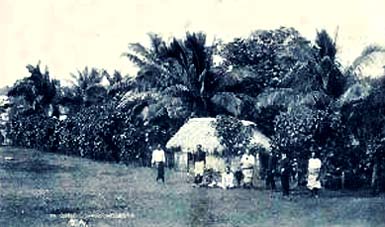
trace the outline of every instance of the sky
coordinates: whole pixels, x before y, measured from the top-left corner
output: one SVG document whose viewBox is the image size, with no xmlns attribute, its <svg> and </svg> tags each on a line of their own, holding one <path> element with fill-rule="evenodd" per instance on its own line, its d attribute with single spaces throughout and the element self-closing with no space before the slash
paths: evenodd
<svg viewBox="0 0 385 227">
<path fill-rule="evenodd" d="M 260 29 L 275 29 L 283 26 L 295 28 L 304 36 L 313 42 L 317 30 L 325 29 L 333 36 L 338 28 L 338 56 L 341 63 L 346 66 L 358 56 L 364 47 L 370 44 L 385 45 L 385 0 L 342 0 L 338 1 L 330 0 L 317 1 L 311 0 L 266 0 L 262 1 L 256 0 L 117 0 L 33 0 L 0 0 L 0 87 L 11 85 L 18 79 L 29 75 L 25 65 L 40 62 L 43 70 L 46 65 L 52 77 L 61 80 L 64 84 L 70 80 L 70 74 L 82 69 L 86 66 L 106 69 L 111 72 L 116 69 L 125 74 L 135 75 L 135 69 L 129 61 L 120 55 L 127 49 L 129 43 L 138 42 L 148 45 L 148 32 L 160 33 L 166 40 L 172 36 L 181 37 L 188 31 L 203 31 L 207 33 L 209 41 L 218 38 L 229 41 L 236 37 L 246 37 L 253 31 Z M 385 56 L 379 62 L 385 64 Z M 375 70 L 382 70 L 382 66 Z"/>
</svg>

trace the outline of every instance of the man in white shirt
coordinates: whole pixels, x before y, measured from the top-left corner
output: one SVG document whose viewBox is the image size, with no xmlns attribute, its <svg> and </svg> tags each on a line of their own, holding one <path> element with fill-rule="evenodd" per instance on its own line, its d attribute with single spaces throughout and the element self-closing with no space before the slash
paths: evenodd
<svg viewBox="0 0 385 227">
<path fill-rule="evenodd" d="M 164 177 L 165 159 L 165 153 L 160 144 L 158 144 L 156 149 L 153 151 L 152 156 L 151 164 L 154 166 L 155 165 L 157 165 L 158 174 L 157 175 L 156 181 L 158 181 L 160 178 L 164 184 Z"/>
</svg>

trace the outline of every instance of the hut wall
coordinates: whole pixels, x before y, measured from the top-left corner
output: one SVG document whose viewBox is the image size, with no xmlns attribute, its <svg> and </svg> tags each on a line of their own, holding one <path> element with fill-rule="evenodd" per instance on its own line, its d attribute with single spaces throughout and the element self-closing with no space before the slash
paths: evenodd
<svg viewBox="0 0 385 227">
<path fill-rule="evenodd" d="M 188 154 L 183 152 L 175 152 L 174 155 L 175 166 L 174 166 L 177 170 L 184 171 L 188 171 Z"/>
<path fill-rule="evenodd" d="M 182 171 L 184 171 L 193 172 L 194 166 L 193 162 L 188 157 L 188 153 L 182 152 L 175 152 L 174 155 L 175 165 L 175 169 Z M 225 169 L 225 165 L 226 167 L 225 161 L 223 158 L 212 155 L 207 155 L 206 158 L 206 169 L 210 169 L 211 167 L 214 171 L 223 172 Z"/>
<path fill-rule="evenodd" d="M 224 159 L 220 157 L 212 155 L 208 155 L 207 157 L 206 155 L 206 168 L 209 169 L 211 168 L 212 169 L 217 172 L 224 172 L 225 170 L 226 164 Z"/>
</svg>

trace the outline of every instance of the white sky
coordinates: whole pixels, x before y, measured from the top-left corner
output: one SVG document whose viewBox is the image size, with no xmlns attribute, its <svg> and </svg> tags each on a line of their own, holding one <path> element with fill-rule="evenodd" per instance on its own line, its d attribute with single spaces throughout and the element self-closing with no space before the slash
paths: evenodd
<svg viewBox="0 0 385 227">
<path fill-rule="evenodd" d="M 29 75 L 25 67 L 28 64 L 35 64 L 40 60 L 43 67 L 47 65 L 52 76 L 58 79 L 65 80 L 70 78 L 69 74 L 86 66 L 104 68 L 111 72 L 115 69 L 134 75 L 132 66 L 126 58 L 120 57 L 121 53 L 127 50 L 127 44 L 133 42 L 148 43 L 147 32 L 161 33 L 165 38 L 172 36 L 180 37 L 187 31 L 205 31 L 211 38 L 216 36 L 230 42 L 233 37 L 246 36 L 252 31 L 258 29 L 273 29 L 283 26 L 294 27 L 310 40 L 314 39 L 317 29 L 325 28 L 332 36 L 338 25 L 339 29 L 338 43 L 341 62 L 346 64 L 352 61 L 366 45 L 374 43 L 385 45 L 385 0 L 348 0 L 344 1 L 326 0 L 321 1 L 305 0 L 263 0 L 194 0 L 190 1 L 176 0 L 65 0 L 61 1 L 57 0 L 0 0 L 0 87 L 12 84 L 18 79 Z"/>
</svg>

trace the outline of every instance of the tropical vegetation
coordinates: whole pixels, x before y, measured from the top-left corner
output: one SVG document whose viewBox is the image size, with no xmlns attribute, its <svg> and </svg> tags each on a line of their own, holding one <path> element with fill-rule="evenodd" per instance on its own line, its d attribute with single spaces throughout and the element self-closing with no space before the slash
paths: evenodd
<svg viewBox="0 0 385 227">
<path fill-rule="evenodd" d="M 204 33 L 187 33 L 183 39 L 174 38 L 171 42 L 165 42 L 161 36 L 154 34 L 149 35 L 151 45 L 147 47 L 139 43 L 132 43 L 122 55 L 138 67 L 136 76 L 125 76 L 116 71 L 111 75 L 106 70 L 87 67 L 72 74 L 73 86 L 61 86 L 59 81 L 52 79 L 47 69 L 42 73 L 40 64 L 27 66 L 30 75 L 18 81 L 10 88 L 8 95 L 12 101 L 8 134 L 14 145 L 102 160 L 149 165 L 150 146 L 159 143 L 163 145 L 190 117 L 220 117 L 223 135 L 235 139 L 221 141 L 230 151 L 236 147 L 235 141 L 244 141 L 236 136 L 237 122 L 233 119 L 254 121 L 260 130 L 272 140 L 272 152 L 278 154 L 287 153 L 291 159 L 299 159 L 300 167 L 304 172 L 310 149 L 316 149 L 324 163 L 326 180 L 346 174 L 347 178 L 346 187 L 372 186 L 378 189 L 385 189 L 385 151 L 385 86 L 384 77 L 368 77 L 362 74 L 362 68 L 377 55 L 385 52 L 383 47 L 373 45 L 365 48 L 361 55 L 349 66 L 342 66 L 338 60 L 337 42 L 324 30 L 317 32 L 315 42 L 309 41 L 293 28 L 281 28 L 272 30 L 257 30 L 245 38 L 236 38 L 229 43 L 220 42 L 208 43 Z M 221 62 L 214 62 L 213 58 L 220 58 Z"/>
</svg>

